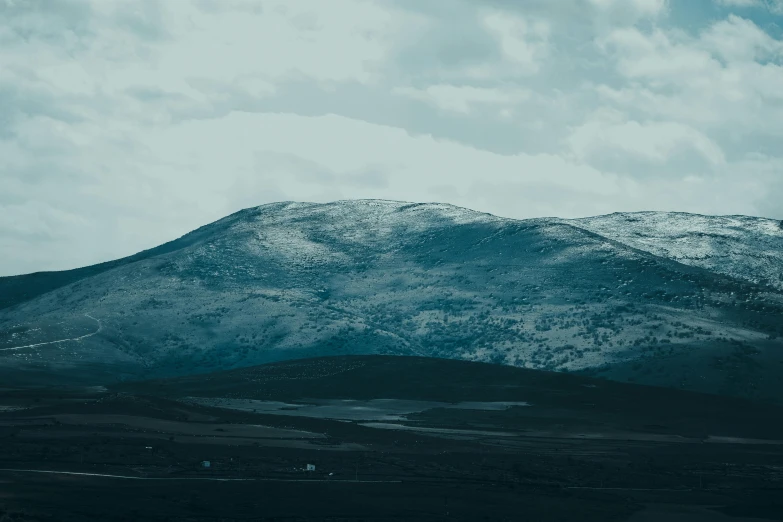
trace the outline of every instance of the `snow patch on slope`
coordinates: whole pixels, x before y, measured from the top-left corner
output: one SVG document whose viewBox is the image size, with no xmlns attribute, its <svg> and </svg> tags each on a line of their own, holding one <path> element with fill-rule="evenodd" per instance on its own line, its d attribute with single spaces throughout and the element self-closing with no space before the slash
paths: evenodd
<svg viewBox="0 0 783 522">
<path fill-rule="evenodd" d="M 707 269 L 717 273 L 759 284 L 768 285 L 783 291 L 783 231 L 776 220 L 743 216 L 709 216 L 681 213 L 651 212 L 619 213 L 603 216 L 563 221 L 651 254 L 672 259 L 681 263 Z"/>
<path fill-rule="evenodd" d="M 446 204 L 412 204 L 404 202 L 381 200 L 359 200 L 355 201 L 340 201 L 328 204 L 294 203 L 264 205 L 250 210 L 252 217 L 234 222 L 228 229 L 229 233 L 249 233 L 252 237 L 247 244 L 248 251 L 259 256 L 280 256 L 297 266 L 308 266 L 350 262 L 350 257 L 343 251 L 347 248 L 354 249 L 388 250 L 393 248 L 395 238 L 403 238 L 407 235 L 460 224 L 483 223 L 502 223 L 512 221 Z"/>
</svg>

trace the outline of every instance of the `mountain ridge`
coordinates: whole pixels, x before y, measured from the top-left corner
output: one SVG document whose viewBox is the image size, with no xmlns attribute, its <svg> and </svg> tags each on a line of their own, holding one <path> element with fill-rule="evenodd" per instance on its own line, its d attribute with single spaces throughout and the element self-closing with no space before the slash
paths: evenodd
<svg viewBox="0 0 783 522">
<path fill-rule="evenodd" d="M 627 220 L 629 216 L 682 216 L 693 218 L 759 220 L 767 223 L 769 229 L 774 229 L 776 224 L 780 231 L 781 245 L 783 247 L 783 222 L 767 218 L 733 214 L 729 215 L 709 215 L 685 212 L 664 212 L 654 211 L 620 212 L 582 218 L 539 217 L 522 219 L 506 218 L 445 203 L 413 203 L 404 201 L 380 199 L 359 199 L 357 200 L 340 200 L 329 203 L 297 202 L 293 200 L 269 203 L 239 210 L 225 217 L 202 226 L 177 238 L 162 244 L 126 257 L 68 270 L 35 272 L 9 276 L 0 276 L 0 310 L 87 277 L 130 263 L 167 253 L 172 250 L 184 248 L 196 241 L 206 232 L 223 223 L 234 221 L 252 212 L 274 208 L 281 209 L 292 206 L 316 207 L 326 205 L 336 205 L 348 203 L 375 202 L 403 205 L 397 211 L 418 207 L 430 207 L 437 206 L 455 209 L 466 213 L 485 216 L 502 221 L 533 222 L 540 221 L 565 223 L 596 234 L 607 239 L 611 239 L 626 246 L 664 257 L 669 256 L 655 253 L 653 249 L 623 240 L 596 226 L 590 226 L 599 221 L 608 221 L 612 218 L 622 218 Z M 779 290 L 783 289 L 783 268 L 780 268 L 780 282 L 774 285 Z M 686 258 L 678 258 L 681 263 Z"/>
<path fill-rule="evenodd" d="M 709 216 L 697 214 L 662 212 L 636 212 L 632 213 L 618 213 L 574 220 L 579 226 L 653 254 L 755 283 L 783 290 L 783 229 L 777 220 L 737 215 Z M 677 223 L 673 228 L 670 223 Z"/>
<path fill-rule="evenodd" d="M 76 374 L 89 367 L 101 367 L 129 379 L 205 372 L 293 358 L 357 353 L 406 354 L 495 362 L 522 367 L 592 372 L 615 378 L 738 395 L 779 397 L 783 296 L 775 287 L 743 279 L 739 269 L 728 274 L 651 253 L 649 244 L 631 245 L 591 230 L 628 216 L 623 214 L 597 221 L 553 219 L 511 220 L 446 204 L 415 204 L 382 200 L 351 200 L 326 204 L 282 202 L 244 209 L 156 248 L 141 253 L 0 310 L 0 367 L 35 372 L 49 367 Z M 101 332 L 73 341 L 96 330 L 91 317 L 100 322 Z M 624 239 L 629 227 L 615 233 Z M 43 347 L 16 349 L 44 342 Z"/>
</svg>

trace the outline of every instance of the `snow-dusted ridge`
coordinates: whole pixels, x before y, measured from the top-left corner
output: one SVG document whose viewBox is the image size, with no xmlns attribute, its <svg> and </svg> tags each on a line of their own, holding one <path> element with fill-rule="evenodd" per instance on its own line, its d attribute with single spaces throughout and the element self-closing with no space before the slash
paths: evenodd
<svg viewBox="0 0 783 522">
<path fill-rule="evenodd" d="M 778 290 L 783 290 L 783 231 L 780 221 L 769 219 L 745 216 L 708 216 L 696 214 L 665 212 L 638 212 L 634 213 L 616 213 L 608 215 L 564 221 L 634 248 L 683 263 L 754 283 L 768 285 Z"/>
<path fill-rule="evenodd" d="M 52 283 L 41 292 L 0 309 L 0 349 L 0 368 L 37 368 L 47 364 L 64 371 L 100 363 L 129 375 L 166 375 L 213 370 L 309 356 L 373 353 L 446 357 L 554 370 L 621 369 L 621 378 L 630 374 L 656 384 L 681 386 L 696 374 L 702 390 L 745 393 L 779 382 L 783 307 L 780 272 L 783 231 L 771 220 L 738 216 L 717 217 L 656 213 L 618 214 L 573 220 L 554 218 L 513 220 L 442 203 L 421 204 L 386 200 L 350 200 L 323 204 L 282 202 L 245 209 L 150 251 Z M 104 329 L 89 337 L 62 334 L 63 327 L 83 321 L 85 312 L 100 318 Z M 26 275 L 12 282 L 23 290 Z M 31 287 L 41 282 L 38 275 L 29 279 Z"/>
<path fill-rule="evenodd" d="M 295 202 L 272 203 L 244 210 L 257 216 L 252 220 L 237 222 L 235 230 L 248 230 L 263 224 L 264 230 L 254 243 L 263 249 L 276 249 L 299 264 L 346 260 L 341 256 L 308 239 L 297 224 L 311 220 L 318 221 L 322 229 L 356 245 L 377 246 L 395 233 L 419 233 L 441 227 L 480 223 L 500 226 L 512 223 L 533 223 L 543 225 L 565 224 L 589 231 L 632 248 L 688 265 L 706 269 L 716 273 L 783 291 L 783 229 L 777 220 L 739 215 L 713 216 L 676 212 L 648 212 L 618 213 L 577 219 L 539 218 L 520 220 L 505 218 L 444 203 L 414 203 L 390 200 L 341 200 L 326 204 Z M 551 234 L 560 234 L 563 230 L 552 227 Z"/>
<path fill-rule="evenodd" d="M 344 250 L 346 246 L 384 250 L 389 248 L 395 236 L 410 234 L 418 234 L 451 226 L 482 223 L 501 225 L 512 220 L 443 203 L 412 204 L 408 202 L 387 200 L 343 200 L 325 204 L 294 202 L 274 203 L 247 209 L 248 219 L 234 222 L 230 227 L 232 232 L 253 234 L 247 245 L 257 256 L 271 253 L 284 257 L 295 266 L 312 266 L 327 263 L 347 263 L 349 259 Z M 339 239 L 340 250 L 329 245 Z M 312 233 L 316 227 L 319 233 Z"/>
</svg>

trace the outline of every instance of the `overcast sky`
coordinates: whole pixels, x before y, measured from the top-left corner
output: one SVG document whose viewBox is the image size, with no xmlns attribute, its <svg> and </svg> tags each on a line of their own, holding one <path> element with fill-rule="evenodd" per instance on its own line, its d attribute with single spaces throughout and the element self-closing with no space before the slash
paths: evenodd
<svg viewBox="0 0 783 522">
<path fill-rule="evenodd" d="M 341 199 L 368 198 L 447 202 L 508 217 L 577 217 L 622 211 L 671 210 L 711 214 L 747 214 L 783 219 L 783 0 L 128 0 L 0 0 L 0 275 L 76 267 L 125 256 L 170 240 L 239 209 L 282 200 L 325 202 Z"/>
</svg>

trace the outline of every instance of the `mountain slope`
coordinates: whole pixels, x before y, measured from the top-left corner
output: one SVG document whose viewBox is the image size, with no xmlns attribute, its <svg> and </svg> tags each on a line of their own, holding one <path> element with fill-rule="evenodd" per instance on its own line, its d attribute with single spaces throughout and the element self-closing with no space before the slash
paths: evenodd
<svg viewBox="0 0 783 522">
<path fill-rule="evenodd" d="M 62 376 L 133 378 L 195 373 L 308 356 L 373 353 L 431 356 L 502 363 L 531 368 L 595 372 L 615 378 L 738 395 L 780 398 L 783 296 L 771 288 L 661 257 L 559 219 L 510 220 L 441 204 L 410 204 L 386 201 L 344 201 L 330 204 L 280 203 L 244 210 L 163 247 L 160 251 L 97 273 L 0 311 L 0 367 L 12 372 L 57 369 Z"/>
<path fill-rule="evenodd" d="M 768 286 L 783 292 L 783 223 L 775 220 L 756 218 L 745 216 L 709 216 L 681 213 L 659 212 L 639 212 L 635 213 L 620 213 L 568 221 L 572 224 L 635 248 L 660 256 L 754 283 Z"/>
<path fill-rule="evenodd" d="M 229 222 L 241 218 L 242 213 L 240 212 L 212 224 L 202 227 L 187 234 L 178 239 L 124 258 L 94 265 L 70 270 L 50 272 L 40 272 L 16 276 L 0 277 L 0 310 L 11 307 L 57 289 L 97 275 L 107 271 L 139 261 L 176 251 L 203 240 L 213 232 L 215 227 L 226 226 Z"/>
</svg>

